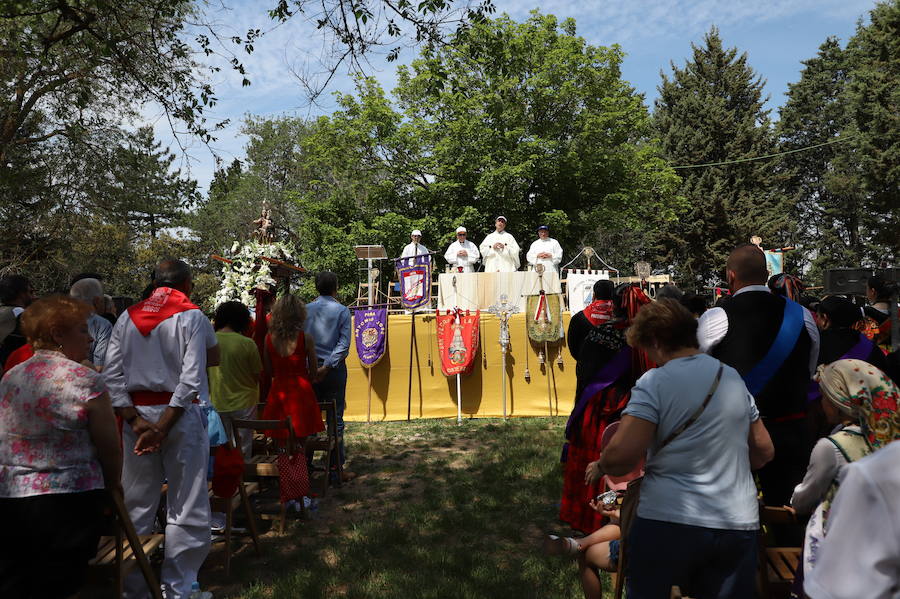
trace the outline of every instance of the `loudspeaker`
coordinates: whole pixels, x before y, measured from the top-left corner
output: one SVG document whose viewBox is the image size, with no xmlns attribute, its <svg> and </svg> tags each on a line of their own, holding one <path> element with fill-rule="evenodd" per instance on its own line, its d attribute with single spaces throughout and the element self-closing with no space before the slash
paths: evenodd
<svg viewBox="0 0 900 599">
<path fill-rule="evenodd" d="M 826 270 L 824 274 L 824 293 L 828 295 L 856 295 L 865 296 L 867 287 L 866 285 L 867 279 L 875 273 L 872 269 L 850 268 L 836 268 Z"/>
</svg>

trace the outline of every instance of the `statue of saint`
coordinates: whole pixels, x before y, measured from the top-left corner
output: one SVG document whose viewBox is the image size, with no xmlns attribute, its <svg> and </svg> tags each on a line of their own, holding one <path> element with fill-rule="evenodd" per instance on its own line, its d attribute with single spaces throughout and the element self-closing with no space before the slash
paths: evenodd
<svg viewBox="0 0 900 599">
<path fill-rule="evenodd" d="M 270 217 L 270 211 L 268 202 L 264 200 L 262 207 L 261 217 L 252 222 L 257 227 L 253 235 L 261 242 L 267 242 L 271 241 L 271 235 L 270 230 L 273 226 L 273 223 Z"/>
</svg>

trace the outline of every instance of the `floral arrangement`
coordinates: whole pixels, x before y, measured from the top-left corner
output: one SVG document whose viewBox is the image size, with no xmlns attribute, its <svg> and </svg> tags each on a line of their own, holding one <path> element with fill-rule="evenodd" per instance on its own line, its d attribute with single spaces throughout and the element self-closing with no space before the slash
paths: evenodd
<svg viewBox="0 0 900 599">
<path fill-rule="evenodd" d="M 250 240 L 241 245 L 238 241 L 233 244 L 230 251 L 232 263 L 224 265 L 222 283 L 214 298 L 214 306 L 227 301 L 238 301 L 251 307 L 255 304 L 254 289 L 271 289 L 276 283 L 271 271 L 271 264 L 261 258 L 268 258 L 286 261 L 293 260 L 297 252 L 293 244 L 278 241 L 264 242 Z"/>
</svg>

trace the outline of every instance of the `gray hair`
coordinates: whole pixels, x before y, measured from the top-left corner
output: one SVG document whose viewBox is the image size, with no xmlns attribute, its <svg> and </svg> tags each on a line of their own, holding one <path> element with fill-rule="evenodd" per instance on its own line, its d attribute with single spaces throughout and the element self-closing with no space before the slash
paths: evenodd
<svg viewBox="0 0 900 599">
<path fill-rule="evenodd" d="M 96 298 L 103 298 L 104 292 L 101 282 L 93 278 L 86 278 L 79 280 L 72 285 L 70 289 L 70 296 L 88 304 L 93 305 Z"/>
</svg>

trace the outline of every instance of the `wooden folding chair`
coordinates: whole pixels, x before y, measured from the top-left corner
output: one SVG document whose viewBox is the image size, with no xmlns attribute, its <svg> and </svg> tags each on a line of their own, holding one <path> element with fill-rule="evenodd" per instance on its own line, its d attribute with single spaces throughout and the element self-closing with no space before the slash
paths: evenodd
<svg viewBox="0 0 900 599">
<path fill-rule="evenodd" d="M 798 521 L 794 511 L 783 507 L 775 507 L 760 505 L 760 522 L 762 529 L 759 536 L 758 583 L 761 597 L 768 599 L 780 599 L 789 597 L 796 573 L 802 566 L 801 559 L 802 547 L 787 547 L 771 546 L 768 541 L 766 533 L 768 528 L 791 526 L 797 525 Z"/>
<path fill-rule="evenodd" d="M 236 508 L 243 505 L 248 527 L 257 557 L 261 554 L 255 514 L 250 503 L 249 496 L 259 491 L 259 484 L 255 482 L 244 482 L 245 473 L 241 476 L 236 493 L 231 497 L 220 497 L 215 495 L 210 484 L 209 496 L 211 511 L 224 513 L 226 518 L 224 534 L 225 550 L 225 575 L 229 577 L 232 552 L 233 515 Z M 240 438 L 232 426 L 231 437 L 228 444 L 229 448 L 240 447 Z"/>
<path fill-rule="evenodd" d="M 238 419 L 232 420 L 233 442 L 240 447 L 240 436 L 239 429 L 248 429 L 247 434 L 254 434 L 258 431 L 274 431 L 283 430 L 287 432 L 283 450 L 291 455 L 296 451 L 297 445 L 290 419 L 288 416 L 283 420 L 244 420 Z M 250 461 L 245 463 L 245 476 L 254 480 L 265 479 L 278 481 L 279 475 L 277 462 L 280 451 L 274 445 L 266 445 L 271 449 L 266 453 L 258 454 L 251 456 Z M 287 511 L 287 505 L 282 502 L 278 518 L 279 522 L 279 532 L 283 533 L 286 527 Z M 266 519 L 268 515 L 260 513 L 260 518 Z"/>
<path fill-rule="evenodd" d="M 137 535 L 121 496 L 117 494 L 111 493 L 114 519 L 114 528 L 113 535 L 101 537 L 97 554 L 89 563 L 88 581 L 107 584 L 111 577 L 114 582 L 114 592 L 117 597 L 122 597 L 125 578 L 135 566 L 139 567 L 150 592 L 155 599 L 163 599 L 159 582 L 146 555 L 160 547 L 164 539 L 164 534 Z"/>
<path fill-rule="evenodd" d="M 307 443 L 307 451 L 312 452 L 313 458 L 316 452 L 324 452 L 325 475 L 320 496 L 324 497 L 327 493 L 330 481 L 332 456 L 336 456 L 339 450 L 339 440 L 337 428 L 336 405 L 334 401 L 319 401 L 319 406 L 325 417 L 326 429 L 324 437 L 319 436 L 309 439 Z M 335 475 L 337 487 L 342 485 L 342 466 L 339 459 L 334 459 L 337 464 Z"/>
</svg>

